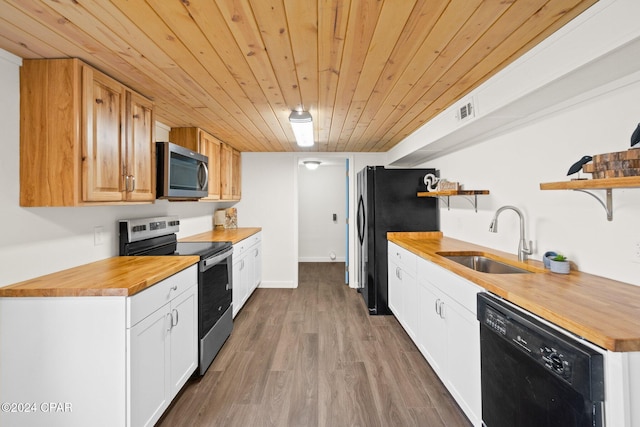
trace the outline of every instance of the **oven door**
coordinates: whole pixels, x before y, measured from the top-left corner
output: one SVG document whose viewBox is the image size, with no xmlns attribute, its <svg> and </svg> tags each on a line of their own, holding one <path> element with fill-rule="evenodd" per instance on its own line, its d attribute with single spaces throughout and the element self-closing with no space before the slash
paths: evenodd
<svg viewBox="0 0 640 427">
<path fill-rule="evenodd" d="M 199 338 L 202 339 L 214 326 L 231 305 L 232 300 L 231 255 L 234 249 L 230 248 L 229 250 L 200 262 L 199 285 Z"/>
</svg>

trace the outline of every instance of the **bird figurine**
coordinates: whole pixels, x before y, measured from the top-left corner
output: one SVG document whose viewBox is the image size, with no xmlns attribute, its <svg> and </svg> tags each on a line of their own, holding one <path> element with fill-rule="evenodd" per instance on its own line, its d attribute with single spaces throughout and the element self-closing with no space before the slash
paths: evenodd
<svg viewBox="0 0 640 427">
<path fill-rule="evenodd" d="M 631 147 L 638 145 L 638 146 L 635 148 L 640 148 L 640 144 L 639 146 L 638 144 L 640 143 L 640 124 L 638 124 L 638 126 L 633 133 L 631 137 Z"/>
<path fill-rule="evenodd" d="M 575 173 L 580 171 L 582 169 L 583 165 L 591 161 L 593 157 L 589 156 L 583 156 L 580 160 L 573 164 L 569 169 L 567 175 L 571 175 Z"/>
</svg>

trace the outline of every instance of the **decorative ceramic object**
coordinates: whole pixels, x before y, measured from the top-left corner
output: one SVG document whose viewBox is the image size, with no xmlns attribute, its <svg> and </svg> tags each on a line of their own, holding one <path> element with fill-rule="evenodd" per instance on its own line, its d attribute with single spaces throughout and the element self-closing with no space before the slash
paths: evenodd
<svg viewBox="0 0 640 427">
<path fill-rule="evenodd" d="M 552 251 L 547 251 L 549 252 L 545 252 L 543 256 L 543 263 L 545 268 L 548 269 L 550 268 L 550 259 L 558 255 L 556 252 Z"/>
<path fill-rule="evenodd" d="M 552 272 L 562 274 L 569 274 L 570 270 L 570 264 L 568 260 L 562 255 L 558 255 L 550 259 L 550 268 Z"/>
<path fill-rule="evenodd" d="M 437 185 L 439 181 L 439 177 L 438 179 L 434 174 L 426 174 L 423 180 L 424 184 L 426 185 L 427 189 L 428 192 L 432 192 L 437 190 Z"/>
</svg>

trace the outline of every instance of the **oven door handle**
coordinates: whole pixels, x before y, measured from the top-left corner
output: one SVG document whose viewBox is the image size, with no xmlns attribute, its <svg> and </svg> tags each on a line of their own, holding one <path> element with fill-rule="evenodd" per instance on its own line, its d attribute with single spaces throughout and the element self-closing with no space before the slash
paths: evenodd
<svg viewBox="0 0 640 427">
<path fill-rule="evenodd" d="M 213 256 L 202 261 L 201 271 L 205 271 L 211 268 L 227 258 L 230 257 L 233 252 L 233 248 L 229 248 L 229 249 L 219 254 Z"/>
</svg>

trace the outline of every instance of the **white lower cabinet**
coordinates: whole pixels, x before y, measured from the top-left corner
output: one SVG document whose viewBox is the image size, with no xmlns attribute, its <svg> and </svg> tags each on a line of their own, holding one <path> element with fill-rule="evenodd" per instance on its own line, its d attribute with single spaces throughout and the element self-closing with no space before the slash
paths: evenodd
<svg viewBox="0 0 640 427">
<path fill-rule="evenodd" d="M 416 270 L 416 255 L 392 243 L 389 243 L 388 268 L 388 305 L 399 321 L 412 339 L 416 341 L 416 331 L 418 324 L 418 302 L 415 296 L 417 291 Z"/>
<path fill-rule="evenodd" d="M 234 318 L 260 283 L 262 275 L 261 232 L 259 232 L 235 244 L 232 259 L 232 290 L 233 316 Z"/>
<path fill-rule="evenodd" d="M 197 336 L 197 283 L 178 293 L 180 287 L 173 285 L 168 287 L 168 294 L 175 293 L 171 300 L 128 329 L 128 340 L 130 344 L 129 363 L 130 404 L 128 408 L 129 426 L 153 426 L 197 367 L 198 359 Z M 134 297 L 145 298 L 144 292 Z M 179 288 L 174 291 L 173 286 Z"/>
<path fill-rule="evenodd" d="M 481 288 L 463 278 L 392 243 L 389 243 L 389 306 L 404 328 L 474 426 L 481 426 L 480 348 L 480 327 L 476 317 L 476 297 Z"/>
<path fill-rule="evenodd" d="M 21 427 L 83 427 L 87 426 L 126 427 L 151 426 L 157 421 L 181 388 L 197 367 L 197 265 L 194 265 L 132 296 L 23 297 L 0 298 L 0 402 L 12 402 L 16 405 L 0 412 L 0 426 Z"/>
<path fill-rule="evenodd" d="M 417 300 L 420 307 L 418 320 L 420 327 L 417 339 L 416 344 L 436 373 L 443 372 L 446 359 L 446 346 L 447 338 L 446 329 L 443 325 L 443 320 L 440 315 L 440 311 L 443 305 L 442 294 L 433 286 L 424 280 L 420 280 L 418 284 L 418 291 Z"/>
</svg>

